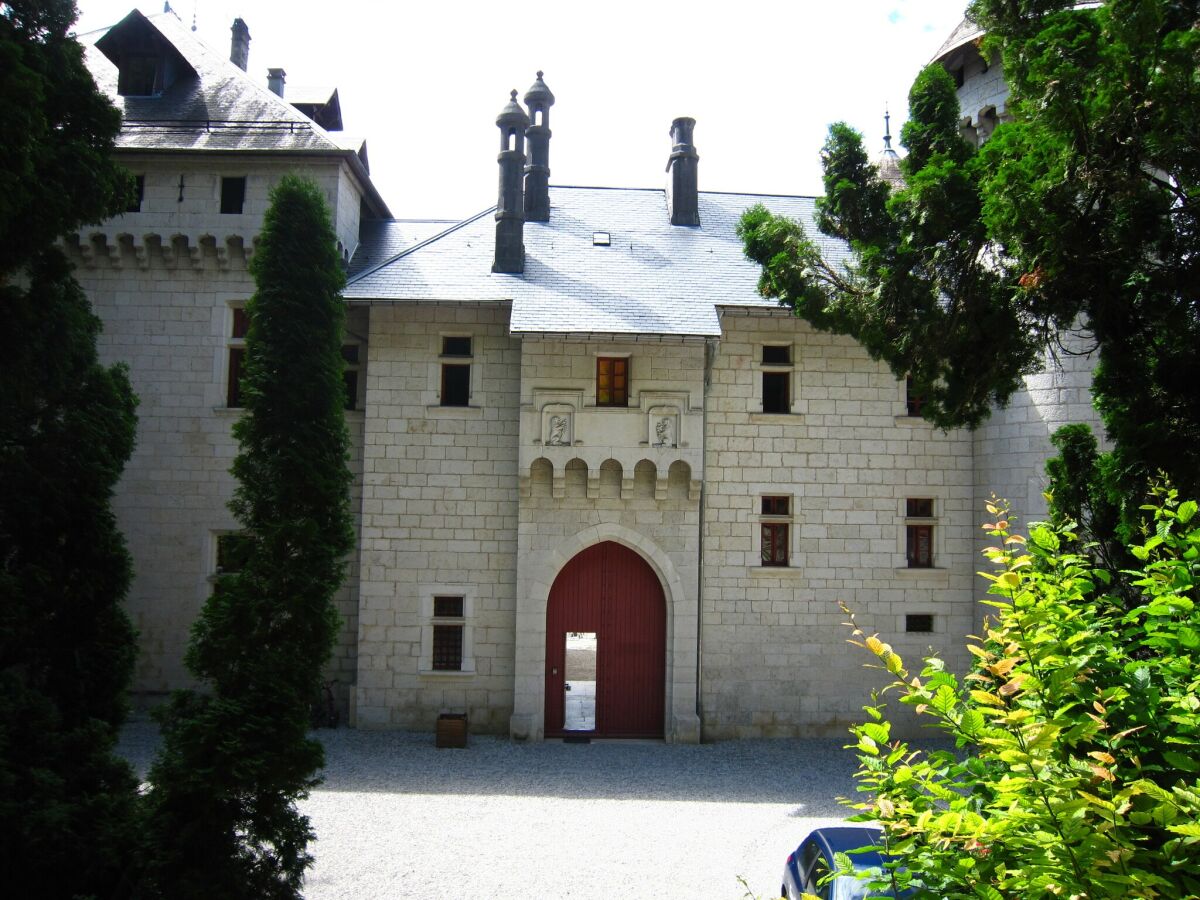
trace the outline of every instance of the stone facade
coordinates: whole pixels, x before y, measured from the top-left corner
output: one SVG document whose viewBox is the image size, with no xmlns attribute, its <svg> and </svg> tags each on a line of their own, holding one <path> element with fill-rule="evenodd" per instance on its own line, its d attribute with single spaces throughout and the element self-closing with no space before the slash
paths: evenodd
<svg viewBox="0 0 1200 900">
<path fill-rule="evenodd" d="M 666 621 L 663 737 L 668 740 L 841 735 L 880 681 L 847 644 L 845 602 L 865 631 L 882 633 L 910 662 L 932 648 L 960 670 L 968 665 L 963 638 L 978 627 L 978 520 L 992 490 L 1029 516 L 1042 513 L 1040 471 L 1053 429 L 1066 421 L 1093 420 L 1087 394 L 1090 360 L 1079 355 L 1054 360 L 975 434 L 939 431 L 909 412 L 905 384 L 848 338 L 821 333 L 762 299 L 733 231 L 742 209 L 761 201 L 799 220 L 812 220 L 812 198 L 699 194 L 690 119 L 675 120 L 670 191 L 545 188 L 549 131 L 543 107 L 535 161 L 527 170 L 517 134 L 505 137 L 502 245 L 510 256 L 497 265 L 493 211 L 414 240 L 374 194 L 362 160 L 301 121 L 246 132 L 241 140 L 278 142 L 250 152 L 148 147 L 141 131 L 119 150 L 121 161 L 145 183 L 140 208 L 68 240 L 79 278 L 103 321 L 102 358 L 127 363 L 140 400 L 138 444 L 114 503 L 136 565 L 128 606 L 142 638 L 135 691 L 151 698 L 188 683 L 182 661 L 190 624 L 212 587 L 218 536 L 236 527 L 226 507 L 233 490 L 229 359 L 239 346 L 234 314 L 254 290 L 248 271 L 271 185 L 286 171 L 303 171 L 324 190 L 349 272 L 347 342 L 358 376 L 350 412 L 357 544 L 338 603 L 344 624 L 328 674 L 340 707 L 357 727 L 432 730 L 440 713 L 467 713 L 471 729 L 537 741 L 547 732 L 548 611 L 560 573 L 583 551 L 608 541 L 633 551 L 662 587 Z M 1003 112 L 999 66 L 985 67 L 970 43 L 952 46 L 965 68 L 964 111 L 978 141 L 982 106 Z M 221 71 L 266 116 L 290 116 L 277 97 Z M 245 178 L 241 212 L 220 212 L 225 179 Z M 620 397 L 603 396 L 602 373 L 620 371 Z M 203 83 L 210 57 L 189 50 L 185 55 Z M 193 38 L 171 24 L 159 32 L 182 45 Z M 540 75 L 531 95 L 554 102 Z M 536 211 L 524 219 L 531 172 Z M 505 128 L 521 113 L 514 95 Z M 135 13 L 122 27 L 149 28 Z M 457 654 L 442 658 L 447 633 Z"/>
<path fill-rule="evenodd" d="M 708 410 L 703 597 L 703 705 L 706 736 L 839 735 L 864 701 L 871 680 L 863 676 L 864 655 L 847 649 L 848 630 L 839 603 L 847 603 L 864 630 L 886 635 L 903 657 L 916 657 L 933 645 L 954 665 L 966 662 L 961 638 L 972 624 L 973 457 L 970 436 L 961 432 L 942 433 L 921 419 L 906 416 L 904 385 L 849 338 L 819 333 L 800 320 L 777 314 L 739 315 L 727 310 L 722 322 L 725 333 L 714 361 Z M 793 403 L 786 414 L 762 413 L 762 346 L 782 344 L 791 348 Z M 789 498 L 789 565 L 765 566 L 760 554 L 761 497 L 779 495 Z M 909 568 L 906 559 L 906 499 L 933 499 L 933 568 Z M 908 614 L 931 615 L 930 631 L 906 632 Z"/>
<path fill-rule="evenodd" d="M 141 211 L 121 215 L 78 236 L 67 248 L 75 263 L 77 275 L 105 326 L 98 345 L 102 361 L 128 363 L 133 387 L 139 398 L 137 443 L 113 505 L 133 556 L 135 577 L 126 603 L 141 640 L 134 689 L 143 698 L 153 698 L 189 682 L 182 661 L 190 624 L 208 595 L 216 568 L 216 537 L 236 528 L 227 506 L 235 485 L 228 470 L 236 450 L 230 427 L 241 411 L 228 405 L 229 351 L 239 343 L 233 336 L 234 312 L 253 294 L 254 282 L 247 269 L 271 187 L 287 169 L 280 161 L 189 159 L 170 165 L 150 156 L 134 155 L 121 161 L 145 181 Z M 344 704 L 356 672 L 355 624 L 358 616 L 356 562 L 336 603 L 348 627 L 341 637 L 330 672 Z M 313 162 L 308 174 L 323 188 L 332 209 L 351 210 L 356 231 L 361 199 L 333 162 Z M 234 216 L 219 213 L 221 176 L 246 177 L 245 211 Z M 353 446 L 351 466 L 356 473 L 354 508 L 360 487 L 363 412 L 347 413 Z M 352 312 L 347 331 L 366 334 L 366 309 Z M 352 225 L 339 220 L 339 232 L 348 232 Z"/>
<path fill-rule="evenodd" d="M 403 305 L 371 309 L 364 454 L 358 668 L 355 719 L 359 727 L 432 729 L 437 714 L 448 710 L 467 712 L 474 729 L 504 732 L 512 706 L 518 500 L 517 456 L 518 409 L 521 373 L 520 344 L 507 334 L 507 309 L 501 304 L 428 307 Z M 464 596 L 463 669 L 459 672 L 433 671 L 430 660 L 432 597 L 446 593 Z M 469 406 L 439 406 L 441 341 L 446 336 L 471 338 Z"/>
</svg>

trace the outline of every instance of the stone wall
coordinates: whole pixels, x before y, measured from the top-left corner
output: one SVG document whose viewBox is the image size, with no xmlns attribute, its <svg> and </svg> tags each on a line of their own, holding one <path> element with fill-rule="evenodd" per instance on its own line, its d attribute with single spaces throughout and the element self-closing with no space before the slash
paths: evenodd
<svg viewBox="0 0 1200 900">
<path fill-rule="evenodd" d="M 358 727 L 431 730 L 439 712 L 467 712 L 474 731 L 505 732 L 512 707 L 517 515 L 517 442 L 520 345 L 507 333 L 508 305 L 393 303 L 371 307 L 366 405 L 358 669 L 355 720 Z M 465 598 L 464 672 L 433 671 L 430 661 L 432 599 L 445 593 Z M 440 406 L 442 338 L 471 337 L 470 403 L 465 407 Z"/>
<path fill-rule="evenodd" d="M 233 309 L 244 304 L 255 288 L 240 251 L 223 263 L 210 251 L 193 260 L 190 256 L 137 255 L 130 247 L 118 245 L 120 253 L 84 256 L 75 250 L 76 275 L 105 326 L 98 345 L 104 363 L 126 362 L 139 402 L 137 444 L 114 497 L 114 509 L 133 556 L 134 579 L 126 604 L 139 635 L 139 655 L 133 689 L 141 703 L 191 683 L 182 662 L 191 624 L 210 591 L 216 567 L 216 536 L 238 527 L 226 506 L 236 485 L 228 470 L 237 449 L 230 430 L 241 411 L 226 406 Z M 356 668 L 357 570 L 354 559 L 336 603 L 345 623 L 329 670 L 340 704 L 345 705 Z M 360 488 L 362 412 L 347 413 L 352 442 L 351 466 L 356 476 L 353 504 L 357 509 Z"/>
<path fill-rule="evenodd" d="M 525 339 L 522 348 L 518 576 L 516 697 L 511 732 L 517 738 L 538 738 L 542 735 L 545 703 L 546 603 L 555 578 L 575 554 L 601 541 L 615 541 L 633 549 L 653 568 L 663 586 L 667 606 L 666 689 L 666 738 L 693 742 L 700 736 L 695 710 L 700 479 L 703 475 L 702 440 L 703 342 L 597 342 Z M 627 407 L 596 406 L 597 357 L 627 357 L 631 385 Z M 565 430 L 555 432 L 555 417 L 565 421 Z"/>
<path fill-rule="evenodd" d="M 65 243 L 79 280 L 105 326 L 99 344 L 102 361 L 128 363 L 133 386 L 139 397 L 137 445 L 114 498 L 114 507 L 133 556 L 135 576 L 126 605 L 139 632 L 139 656 L 133 689 L 139 703 L 150 703 L 166 692 L 191 683 L 182 662 L 191 623 L 211 590 L 218 535 L 237 527 L 226 506 L 235 484 L 228 470 L 237 449 L 230 430 L 240 411 L 226 406 L 234 309 L 244 304 L 255 288 L 248 266 L 267 206 L 269 189 L 295 162 L 277 158 L 132 155 L 122 154 L 122 163 L 145 180 L 141 209 L 87 228 Z M 328 674 L 344 712 L 356 671 L 357 561 L 353 558 L 336 602 L 344 623 Z M 339 159 L 306 159 L 303 169 L 323 190 L 341 234 L 349 225 L 350 206 L 357 230 L 358 196 Z M 242 214 L 220 214 L 221 176 L 247 177 Z M 353 446 L 351 465 L 356 477 L 351 504 L 359 508 L 363 412 L 347 413 Z M 351 315 L 350 330 L 366 334 L 366 310 Z"/>
<path fill-rule="evenodd" d="M 714 362 L 707 420 L 702 647 L 702 714 L 704 738 L 842 735 L 881 678 L 863 666 L 869 655 L 846 644 L 849 634 L 839 602 L 849 604 L 866 633 L 877 632 L 912 663 L 931 646 L 944 654 L 951 667 L 966 668 L 963 638 L 972 628 L 975 584 L 972 441 L 964 432 L 943 433 L 906 413 L 904 385 L 849 338 L 820 333 L 787 314 L 738 315 L 728 309 L 722 317 L 724 336 Z M 762 413 L 762 346 L 788 344 L 793 362 L 791 412 L 783 414 Z M 790 498 L 790 553 L 787 567 L 762 565 L 760 538 L 763 496 Z M 933 568 L 906 567 L 906 499 L 927 497 L 933 501 Z M 905 630 L 909 614 L 932 615 L 933 632 L 909 633 Z"/>
</svg>

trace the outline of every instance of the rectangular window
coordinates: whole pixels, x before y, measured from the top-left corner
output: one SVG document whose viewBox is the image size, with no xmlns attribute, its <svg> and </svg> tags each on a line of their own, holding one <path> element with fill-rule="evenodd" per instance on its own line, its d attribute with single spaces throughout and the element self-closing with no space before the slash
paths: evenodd
<svg viewBox="0 0 1200 900">
<path fill-rule="evenodd" d="M 763 412 L 785 414 L 790 412 L 790 386 L 791 372 L 762 372 L 763 390 Z"/>
<path fill-rule="evenodd" d="M 598 357 L 597 362 L 597 372 L 596 389 L 598 406 L 626 407 L 628 403 L 629 359 L 617 357 Z"/>
<path fill-rule="evenodd" d="M 432 655 L 431 663 L 433 671 L 461 671 L 463 667 L 464 598 L 460 596 L 435 596 L 433 600 Z"/>
<path fill-rule="evenodd" d="M 251 545 L 246 535 L 238 532 L 219 533 L 216 537 L 216 574 L 227 574 L 239 572 L 243 569 L 250 553 Z"/>
<path fill-rule="evenodd" d="M 765 365 L 776 365 L 791 366 L 791 347 L 788 345 L 764 345 L 762 349 L 762 363 Z"/>
<path fill-rule="evenodd" d="M 145 175 L 137 175 L 134 179 L 134 186 L 133 193 L 126 211 L 128 213 L 133 213 L 141 211 L 144 199 L 145 179 Z"/>
<path fill-rule="evenodd" d="M 246 182 L 246 177 L 221 177 L 221 202 L 220 213 L 225 214 L 242 214 L 244 205 Z"/>
<path fill-rule="evenodd" d="M 472 342 L 471 337 L 443 337 L 441 357 L 443 361 L 441 366 L 440 405 L 455 407 L 469 407 L 471 374 Z"/>
<path fill-rule="evenodd" d="M 906 502 L 906 553 L 908 568 L 933 568 L 933 500 L 928 498 L 908 498 Z"/>
<path fill-rule="evenodd" d="M 770 414 L 791 414 L 792 349 L 790 345 L 772 345 L 768 344 L 761 347 L 761 361 L 763 368 L 761 372 L 762 385 L 761 404 L 762 412 Z"/>
<path fill-rule="evenodd" d="M 342 354 L 345 365 L 343 373 L 343 380 L 345 388 L 345 410 L 356 410 L 357 408 L 360 362 L 360 347 L 356 344 L 348 344 L 342 346 Z"/>
<path fill-rule="evenodd" d="M 934 618 L 932 614 L 906 614 L 905 619 L 905 631 L 911 633 L 930 633 L 934 631 Z"/>
<path fill-rule="evenodd" d="M 152 96 L 160 87 L 160 57 L 146 54 L 124 54 L 121 59 L 118 77 L 118 93 L 122 96 Z"/>
<path fill-rule="evenodd" d="M 761 500 L 762 519 L 760 523 L 761 554 L 761 566 L 786 567 L 789 563 L 790 529 L 790 496 L 763 496 Z"/>
<path fill-rule="evenodd" d="M 922 409 L 925 401 L 924 397 L 915 391 L 913 379 L 911 375 L 906 377 L 906 414 L 911 417 L 920 417 L 922 414 Z"/>
<path fill-rule="evenodd" d="M 245 338 L 249 324 L 248 314 L 244 308 L 234 308 L 232 312 L 233 316 L 231 334 L 228 346 L 227 397 L 227 406 L 231 408 L 239 408 L 243 407 L 242 389 L 245 361 Z"/>
</svg>

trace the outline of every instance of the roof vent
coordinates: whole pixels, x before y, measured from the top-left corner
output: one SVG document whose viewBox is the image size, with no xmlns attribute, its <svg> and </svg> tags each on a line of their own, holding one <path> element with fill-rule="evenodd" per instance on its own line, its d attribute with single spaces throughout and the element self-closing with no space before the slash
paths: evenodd
<svg viewBox="0 0 1200 900">
<path fill-rule="evenodd" d="M 609 232 L 597 231 L 593 233 L 593 246 L 597 246 L 606 247 L 611 245 L 611 236 Z"/>
</svg>

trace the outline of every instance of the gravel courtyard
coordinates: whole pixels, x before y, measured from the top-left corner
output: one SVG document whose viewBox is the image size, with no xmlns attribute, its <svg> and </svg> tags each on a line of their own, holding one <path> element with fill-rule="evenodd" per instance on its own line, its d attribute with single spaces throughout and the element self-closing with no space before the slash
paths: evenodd
<svg viewBox="0 0 1200 900">
<path fill-rule="evenodd" d="M 432 735 L 342 729 L 317 732 L 328 752 L 324 783 L 303 806 L 318 835 L 305 893 L 309 900 L 461 897 L 508 898 L 743 898 L 742 875 L 756 896 L 775 897 L 785 856 L 812 827 L 842 820 L 846 814 L 834 798 L 853 795 L 854 758 L 840 740 L 757 740 L 690 746 L 629 742 L 516 744 L 501 738 L 472 736 L 467 750 L 435 750 Z M 126 729 L 120 749 L 144 773 L 157 739 L 153 726 L 137 722 Z"/>
</svg>

